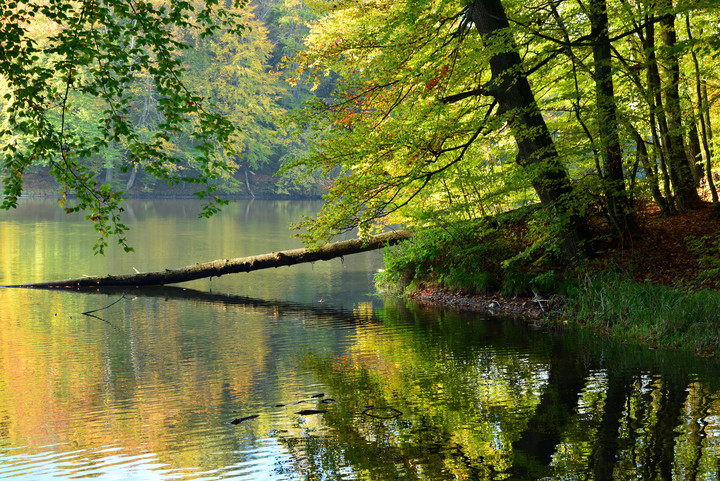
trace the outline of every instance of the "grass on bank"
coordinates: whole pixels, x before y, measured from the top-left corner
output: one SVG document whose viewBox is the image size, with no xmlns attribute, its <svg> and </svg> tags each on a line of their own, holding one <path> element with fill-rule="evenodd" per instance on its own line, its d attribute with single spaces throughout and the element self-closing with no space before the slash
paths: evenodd
<svg viewBox="0 0 720 481">
<path fill-rule="evenodd" d="M 636 281 L 627 275 L 603 272 L 578 281 L 576 288 L 566 298 L 560 314 L 563 318 L 606 333 L 612 337 L 627 342 L 655 347 L 692 351 L 701 355 L 714 355 L 720 352 L 720 292 L 707 289 L 695 291 L 678 290 L 666 286 Z"/>
<path fill-rule="evenodd" d="M 556 297 L 558 309 L 546 318 L 548 322 L 561 320 L 602 332 L 621 341 L 653 347 L 691 351 L 701 355 L 720 354 L 720 292 L 710 289 L 693 290 L 685 288 L 676 288 L 635 280 L 627 270 L 600 268 L 611 264 L 606 259 L 581 265 L 562 265 L 551 250 L 534 246 L 530 241 L 533 237 L 526 227 L 526 219 L 511 216 L 491 226 L 485 221 L 464 224 L 451 230 L 437 228 L 422 230 L 409 241 L 385 250 L 385 271 L 377 277 L 378 288 L 386 292 L 411 292 L 428 286 L 461 291 L 468 294 L 495 293 L 505 296 L 531 296 Z"/>
</svg>

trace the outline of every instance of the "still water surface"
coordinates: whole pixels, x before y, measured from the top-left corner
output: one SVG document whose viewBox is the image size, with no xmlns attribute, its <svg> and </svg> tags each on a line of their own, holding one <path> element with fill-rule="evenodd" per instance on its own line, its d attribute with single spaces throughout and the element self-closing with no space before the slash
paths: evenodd
<svg viewBox="0 0 720 481">
<path fill-rule="evenodd" d="M 0 289 L 0 479 L 25 480 L 95 479 L 99 480 L 502 479 L 697 479 L 720 480 L 720 386 L 717 362 L 618 345 L 587 334 L 553 332 L 518 321 L 422 307 L 396 299 L 373 297 L 372 276 L 382 263 L 381 253 L 371 252 L 332 261 L 196 281 L 176 287 L 89 292 Z M 208 260 L 257 254 L 300 246 L 286 226 L 320 207 L 316 202 L 238 202 L 211 220 L 199 220 L 194 201 L 131 201 L 126 217 L 135 254 L 113 249 L 104 257 L 92 256 L 93 231 L 80 218 L 64 215 L 52 201 L 33 200 L 0 217 L 0 285 L 74 277 L 173 268 Z M 318 414 L 297 414 L 304 410 L 326 411 Z"/>
</svg>

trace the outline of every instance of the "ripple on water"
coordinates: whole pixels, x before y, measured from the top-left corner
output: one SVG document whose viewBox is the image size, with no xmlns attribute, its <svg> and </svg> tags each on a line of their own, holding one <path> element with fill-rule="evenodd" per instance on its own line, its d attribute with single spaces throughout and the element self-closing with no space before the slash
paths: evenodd
<svg viewBox="0 0 720 481">
<path fill-rule="evenodd" d="M 299 461 L 288 453 L 285 447 L 281 446 L 276 439 L 266 437 L 254 440 L 252 444 L 242 444 L 236 452 L 236 456 L 242 460 L 222 470 L 222 479 L 260 479 L 264 480 L 287 479 L 283 474 L 286 468 L 293 460 Z"/>
<path fill-rule="evenodd" d="M 172 471 L 165 469 L 168 465 L 159 461 L 156 454 L 139 450 L 135 453 L 128 452 L 126 448 L 119 446 L 107 446 L 92 450 L 78 450 L 62 451 L 63 448 L 71 448 L 66 443 L 38 448 L 38 452 L 20 452 L 21 448 L 0 451 L 0 479 L 6 479 L 35 481 L 46 479 L 81 479 L 86 478 L 116 480 L 121 479 L 163 479 Z"/>
</svg>

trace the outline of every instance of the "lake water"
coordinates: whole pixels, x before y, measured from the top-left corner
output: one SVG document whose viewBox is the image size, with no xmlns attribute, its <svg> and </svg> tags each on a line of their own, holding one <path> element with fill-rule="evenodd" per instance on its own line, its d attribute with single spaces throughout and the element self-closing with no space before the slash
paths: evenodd
<svg viewBox="0 0 720 481">
<path fill-rule="evenodd" d="M 373 296 L 372 280 L 383 259 L 377 251 L 336 260 L 202 280 L 167 288 L 90 291 L 0 289 L 0 480 L 282 480 L 613 479 L 720 480 L 720 381 L 717 361 L 609 343 L 595 335 L 542 329 L 522 321 L 419 307 L 410 302 Z M 174 268 L 219 258 L 238 257 L 297 247 L 287 224 L 319 209 L 318 202 L 237 202 L 209 221 L 198 219 L 195 201 L 131 201 L 126 215 L 134 255 L 112 248 L 105 257 L 91 255 L 94 233 L 80 216 L 67 216 L 50 200 L 27 200 L 16 211 L 0 213 L 0 285 L 17 284 L 83 276 Z"/>
</svg>

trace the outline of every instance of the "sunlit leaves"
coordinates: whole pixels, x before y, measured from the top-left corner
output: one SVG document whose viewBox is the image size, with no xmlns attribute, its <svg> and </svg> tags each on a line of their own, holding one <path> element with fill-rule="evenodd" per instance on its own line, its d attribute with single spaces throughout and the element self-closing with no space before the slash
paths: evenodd
<svg viewBox="0 0 720 481">
<path fill-rule="evenodd" d="M 492 108 L 492 101 L 474 94 L 468 95 L 464 102 L 445 101 L 449 96 L 479 89 L 488 78 L 479 38 L 467 36 L 467 25 L 463 23 L 463 3 L 425 2 L 335 2 L 322 22 L 313 29 L 308 40 L 309 48 L 294 60 L 300 65 L 297 74 L 316 84 L 330 71 L 341 77 L 331 99 L 317 100 L 296 117 L 297 122 L 316 127 L 313 154 L 300 162 L 329 174 L 335 165 L 341 165 L 344 171 L 333 183 L 328 192 L 326 207 L 311 227 L 310 240 L 325 239 L 346 228 L 358 226 L 364 231 L 379 227 L 387 222 L 408 221 L 408 208 L 424 204 L 428 209 L 459 197 L 470 205 L 486 202 L 488 177 L 493 175 L 493 160 L 489 160 L 482 144 L 493 127 L 487 114 Z M 460 162 L 475 174 L 472 178 L 458 176 L 456 165 Z M 503 146 L 503 137 L 494 137 L 493 141 Z M 506 154 L 495 152 L 496 158 Z"/>
<path fill-rule="evenodd" d="M 249 29 L 242 37 L 229 33 L 217 34 L 212 37 L 194 39 L 193 48 L 183 56 L 189 66 L 188 81 L 197 86 L 198 92 L 218 109 L 237 128 L 228 140 L 232 147 L 219 153 L 229 165 L 236 166 L 242 164 L 247 168 L 256 169 L 269 161 L 282 146 L 283 136 L 278 135 L 278 121 L 285 111 L 279 103 L 286 94 L 286 85 L 280 81 L 278 73 L 269 69 L 268 60 L 273 47 L 268 38 L 267 30 L 256 18 L 249 8 L 244 12 L 237 12 Z"/>
<path fill-rule="evenodd" d="M 344 1 L 320 4 L 323 17 L 308 36 L 308 48 L 293 59 L 299 66 L 294 80 L 306 79 L 315 88 L 331 75 L 340 77 L 332 97 L 314 101 L 295 120 L 315 130 L 312 153 L 297 163 L 310 171 L 334 175 L 338 169 L 343 173 L 329 187 L 326 207 L 317 219 L 305 222 L 309 241 L 323 240 L 351 227 L 374 228 L 387 222 L 440 223 L 514 208 L 537 199 L 528 191 L 541 164 L 522 171 L 513 166 L 514 146 L 507 140 L 510 131 L 517 140 L 534 138 L 535 130 L 512 122 L 515 113 L 494 109 L 487 95 L 493 94 L 487 64 L 492 57 L 516 45 L 522 58 L 520 65 L 553 137 L 553 169 L 565 169 L 575 181 L 572 196 L 565 196 L 570 209 L 582 215 L 602 210 L 606 173 L 600 161 L 607 147 L 599 135 L 600 118 L 596 106 L 596 85 L 591 17 L 587 3 L 502 0 L 511 27 L 482 41 L 466 15 L 467 2 L 439 2 L 431 0 L 379 1 L 362 2 Z M 642 196 L 655 180 L 664 144 L 652 135 L 653 116 L 645 71 L 652 60 L 640 39 L 647 24 L 658 23 L 664 14 L 690 15 L 698 35 L 692 47 L 705 56 L 702 69 L 708 80 L 703 84 L 714 92 L 713 60 L 717 46 L 712 2 L 674 2 L 657 3 L 640 0 L 628 2 L 608 1 L 613 80 L 624 175 L 632 183 L 634 196 Z M 653 158 L 647 173 L 636 158 L 636 130 Z M 693 112 L 693 99 L 686 94 L 681 99 L 683 112 Z M 680 75 L 680 90 L 688 90 L 691 70 Z M 675 54 L 683 56 L 689 46 L 680 35 Z M 692 131 L 692 116 L 687 115 L 683 135 Z M 673 197 L 675 187 L 666 187 L 666 196 Z M 673 81 L 663 73 L 663 84 Z"/>
</svg>

